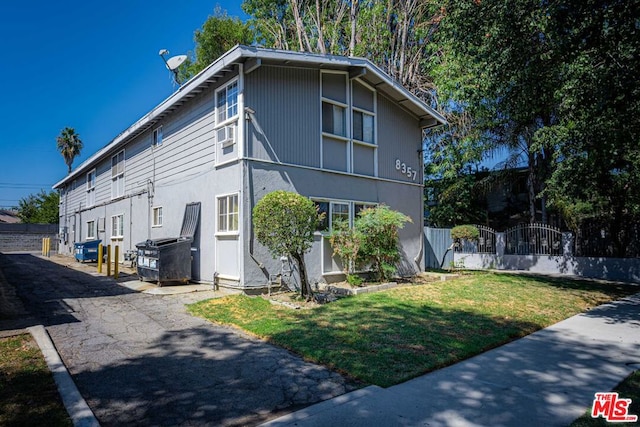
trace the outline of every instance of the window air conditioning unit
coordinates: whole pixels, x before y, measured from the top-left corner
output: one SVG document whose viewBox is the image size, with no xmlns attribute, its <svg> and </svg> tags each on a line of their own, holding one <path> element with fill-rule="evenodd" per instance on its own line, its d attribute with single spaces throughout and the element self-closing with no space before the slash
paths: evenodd
<svg viewBox="0 0 640 427">
<path fill-rule="evenodd" d="M 216 137 L 219 144 L 224 148 L 231 146 L 235 143 L 235 125 L 228 125 L 216 130 Z"/>
</svg>

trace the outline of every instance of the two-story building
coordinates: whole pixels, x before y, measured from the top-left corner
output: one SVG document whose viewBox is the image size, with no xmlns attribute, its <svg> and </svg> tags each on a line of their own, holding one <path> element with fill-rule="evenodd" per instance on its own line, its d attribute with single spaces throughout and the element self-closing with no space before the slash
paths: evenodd
<svg viewBox="0 0 640 427">
<path fill-rule="evenodd" d="M 252 231 L 251 210 L 262 196 L 277 189 L 292 190 L 315 201 L 326 214 L 326 229 L 337 217 L 352 220 L 361 208 L 383 203 L 413 219 L 401 232 L 402 274 L 412 274 L 424 268 L 422 233 L 423 200 L 422 129 L 444 124 L 444 118 L 367 60 L 242 46 L 235 46 L 53 186 L 60 191 L 61 253 L 73 253 L 73 243 L 100 238 L 104 244 L 119 245 L 121 254 L 148 239 L 178 236 L 187 203 L 200 202 L 200 218 L 192 249 L 192 279 L 196 281 L 249 289 L 266 286 L 270 276 L 280 273 L 283 264 L 256 241 Z M 318 230 L 312 250 L 306 256 L 309 279 L 313 282 L 328 281 L 342 270 L 339 260 L 334 259 L 325 231 Z"/>
</svg>

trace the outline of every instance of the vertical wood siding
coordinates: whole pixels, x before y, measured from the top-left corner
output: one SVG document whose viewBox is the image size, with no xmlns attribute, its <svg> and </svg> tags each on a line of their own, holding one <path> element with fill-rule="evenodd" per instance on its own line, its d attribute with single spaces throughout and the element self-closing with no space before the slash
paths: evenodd
<svg viewBox="0 0 640 427">
<path fill-rule="evenodd" d="M 377 99 L 378 141 L 378 172 L 380 177 L 422 184 L 422 153 L 417 151 L 421 148 L 421 132 L 418 120 L 383 96 L 379 95 Z M 396 169 L 395 164 L 396 158 L 418 172 L 415 180 L 404 175 Z"/>
<path fill-rule="evenodd" d="M 245 85 L 245 105 L 255 111 L 256 123 L 250 122 L 248 126 L 249 140 L 248 156 L 256 158 L 315 167 L 320 167 L 320 111 L 319 72 L 314 70 L 293 69 L 281 67 L 263 66 L 246 76 Z"/>
</svg>

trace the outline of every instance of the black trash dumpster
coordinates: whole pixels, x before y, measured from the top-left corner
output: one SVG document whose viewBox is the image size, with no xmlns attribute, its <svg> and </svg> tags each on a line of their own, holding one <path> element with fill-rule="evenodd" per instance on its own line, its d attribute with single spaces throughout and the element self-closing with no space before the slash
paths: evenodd
<svg viewBox="0 0 640 427">
<path fill-rule="evenodd" d="M 179 237 L 151 239 L 137 244 L 137 273 L 140 280 L 156 282 L 159 286 L 166 282 L 176 282 L 187 283 L 191 278 L 191 246 L 198 223 L 200 208 L 200 202 L 187 204 L 180 235 Z"/>
<path fill-rule="evenodd" d="M 75 258 L 78 262 L 91 261 L 98 261 L 98 247 L 102 240 L 91 240 L 93 241 L 80 242 L 74 243 L 74 250 Z"/>
</svg>

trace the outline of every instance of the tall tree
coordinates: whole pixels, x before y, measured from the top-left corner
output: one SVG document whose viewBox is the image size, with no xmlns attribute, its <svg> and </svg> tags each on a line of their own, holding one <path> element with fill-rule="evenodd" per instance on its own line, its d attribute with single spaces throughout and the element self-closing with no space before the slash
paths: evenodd
<svg viewBox="0 0 640 427">
<path fill-rule="evenodd" d="M 37 194 L 31 194 L 21 199 L 16 213 L 23 223 L 55 224 L 59 222 L 59 194 L 54 191 L 47 193 L 43 190 Z"/>
<path fill-rule="evenodd" d="M 209 16 L 200 29 L 196 30 L 194 34 L 195 50 L 179 70 L 179 80 L 183 82 L 192 77 L 208 66 L 223 54 L 238 44 L 243 44 L 247 45 L 252 43 L 254 39 L 254 33 L 248 23 L 244 23 L 237 17 L 228 16 L 226 11 L 217 6 L 214 11 L 213 15 Z"/>
<path fill-rule="evenodd" d="M 436 34 L 438 60 L 431 70 L 441 97 L 448 100 L 448 107 L 460 108 L 471 116 L 474 129 L 469 147 L 476 161 L 481 160 L 494 151 L 506 150 L 524 162 L 528 169 L 529 215 L 531 221 L 545 219 L 545 204 L 539 197 L 548 174 L 552 156 L 552 147 L 536 145 L 535 135 L 538 130 L 557 123 L 557 105 L 553 93 L 558 81 L 558 58 L 553 55 L 553 44 L 547 33 L 549 8 L 547 4 L 532 0 L 516 0 L 509 2 L 494 0 L 477 1 L 449 0 L 443 3 L 445 13 Z"/>
<path fill-rule="evenodd" d="M 542 147 L 552 147 L 555 151 L 555 167 L 545 191 L 551 204 L 558 207 L 574 230 L 578 231 L 582 223 L 590 223 L 609 236 L 613 243 L 613 255 L 624 256 L 632 237 L 634 224 L 640 223 L 640 192 L 635 190 L 640 187 L 640 50 L 640 2 L 608 0 L 565 0 L 554 4 L 549 14 L 549 37 L 554 40 L 554 55 L 562 59 L 560 70 L 560 81 L 554 92 L 559 109 L 560 122 L 538 133 L 538 141 Z"/>
<path fill-rule="evenodd" d="M 79 136 L 73 128 L 65 127 L 57 138 L 57 149 L 62 155 L 68 168 L 68 173 L 70 173 L 72 169 L 72 164 L 75 157 L 79 155 L 83 146 L 83 144 Z"/>
</svg>

